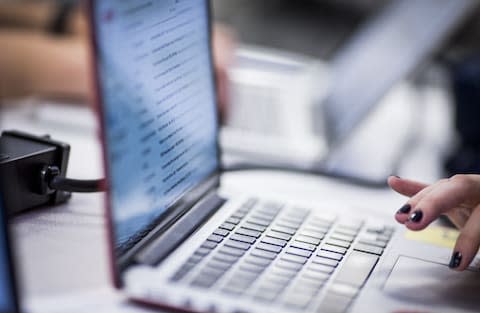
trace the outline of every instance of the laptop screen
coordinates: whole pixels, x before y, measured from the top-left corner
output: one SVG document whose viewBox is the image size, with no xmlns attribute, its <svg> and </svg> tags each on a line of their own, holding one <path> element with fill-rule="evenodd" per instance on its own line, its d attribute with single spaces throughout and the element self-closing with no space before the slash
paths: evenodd
<svg viewBox="0 0 480 313">
<path fill-rule="evenodd" d="M 208 4 L 203 0 L 104 0 L 93 2 L 93 18 L 97 65 L 108 173 L 110 181 L 110 200 L 117 253 L 124 251 L 137 242 L 167 215 L 171 207 L 190 190 L 215 173 L 218 167 L 217 140 L 217 120 L 215 92 L 211 60 Z"/>
<path fill-rule="evenodd" d="M 17 312 L 16 302 L 15 295 L 15 285 L 13 280 L 13 276 L 12 272 L 10 254 L 7 235 L 7 229 L 6 220 L 4 214 L 2 206 L 0 204 L 0 313 L 12 313 Z"/>
</svg>

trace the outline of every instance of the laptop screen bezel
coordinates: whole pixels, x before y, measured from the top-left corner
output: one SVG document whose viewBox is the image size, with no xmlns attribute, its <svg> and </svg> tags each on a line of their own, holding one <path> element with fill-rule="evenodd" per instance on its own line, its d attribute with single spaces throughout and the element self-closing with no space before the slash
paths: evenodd
<svg viewBox="0 0 480 313">
<path fill-rule="evenodd" d="M 114 285 L 118 288 L 122 288 L 122 272 L 132 264 L 134 255 L 127 252 L 138 250 L 138 246 L 133 246 L 119 256 L 116 247 L 115 225 L 113 217 L 112 194 L 109 187 L 109 181 L 110 177 L 107 154 L 107 144 L 104 118 L 103 99 L 100 75 L 98 54 L 99 50 L 95 18 L 95 0 L 88 0 L 86 3 L 86 8 L 89 24 L 89 31 L 92 85 L 92 102 L 99 127 L 99 135 L 102 148 L 103 162 L 103 168 L 107 183 L 105 202 L 105 213 L 107 233 L 108 249 L 111 273 Z M 158 228 L 152 227 L 151 231 L 157 231 L 156 236 L 160 236 L 164 232 L 181 216 L 185 213 L 206 194 L 219 188 L 220 184 L 221 163 L 221 155 L 219 143 L 219 137 L 220 117 L 218 109 L 216 109 L 217 114 L 216 119 L 216 150 L 217 168 L 194 188 L 188 191 L 171 206 L 152 224 L 159 224 L 160 222 L 166 226 L 158 233 Z M 212 77 L 214 97 L 214 105 L 218 108 L 217 88 L 216 87 L 217 78 L 214 71 L 212 37 L 212 22 L 211 5 L 210 0 L 204 0 L 206 8 L 207 16 L 209 51 L 209 58 L 212 71 Z M 148 233 L 142 237 L 145 238 L 152 233 Z M 141 237 L 136 244 L 141 243 Z"/>
</svg>

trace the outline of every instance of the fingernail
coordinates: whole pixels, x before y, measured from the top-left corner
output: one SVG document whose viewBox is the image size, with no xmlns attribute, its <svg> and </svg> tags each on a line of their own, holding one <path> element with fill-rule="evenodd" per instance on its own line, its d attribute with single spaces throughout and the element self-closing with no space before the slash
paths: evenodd
<svg viewBox="0 0 480 313">
<path fill-rule="evenodd" d="M 399 179 L 401 179 L 401 177 L 397 175 L 395 175 L 393 176 Z"/>
<path fill-rule="evenodd" d="M 397 212 L 397 214 L 405 214 L 409 213 L 411 209 L 411 205 L 410 204 L 406 204 L 402 206 Z"/>
<path fill-rule="evenodd" d="M 453 253 L 450 261 L 449 266 L 452 269 L 456 268 L 460 265 L 462 258 L 462 254 L 459 252 L 457 251 Z"/>
<path fill-rule="evenodd" d="M 410 214 L 409 221 L 416 223 L 420 222 L 423 217 L 423 212 L 419 210 L 415 210 L 411 215 Z"/>
</svg>

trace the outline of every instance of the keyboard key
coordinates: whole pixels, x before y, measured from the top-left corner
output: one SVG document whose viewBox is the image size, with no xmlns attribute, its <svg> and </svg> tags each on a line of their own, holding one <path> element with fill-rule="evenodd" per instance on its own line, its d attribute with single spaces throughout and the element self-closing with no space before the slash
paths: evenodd
<svg viewBox="0 0 480 313">
<path fill-rule="evenodd" d="M 344 255 L 346 254 L 347 250 L 346 248 L 336 246 L 327 244 L 326 244 L 321 247 L 322 250 L 338 253 Z"/>
<path fill-rule="evenodd" d="M 275 266 L 280 268 L 292 271 L 297 272 L 301 270 L 303 266 L 304 265 L 300 263 L 296 263 L 289 261 L 291 260 L 286 260 L 282 258 L 282 259 L 275 263 Z"/>
<path fill-rule="evenodd" d="M 270 231 L 265 235 L 269 237 L 285 240 L 288 241 L 293 237 L 287 234 L 274 231 Z"/>
<path fill-rule="evenodd" d="M 244 287 L 229 285 L 228 285 L 223 288 L 222 289 L 221 291 L 227 294 L 234 295 L 241 295 L 245 292 L 245 288 Z"/>
<path fill-rule="evenodd" d="M 233 248 L 225 246 L 218 250 L 218 253 L 226 254 L 241 257 L 239 256 L 243 256 L 245 254 L 245 250 L 237 249 L 238 248 Z"/>
<path fill-rule="evenodd" d="M 298 229 L 302 223 L 296 223 L 279 219 L 276 223 L 276 225 L 284 227 L 286 227 L 298 230 Z"/>
<path fill-rule="evenodd" d="M 226 223 L 222 223 L 219 227 L 220 228 L 225 229 L 229 231 L 232 231 L 235 227 L 236 225 L 235 224 L 224 222 Z"/>
<path fill-rule="evenodd" d="M 254 273 L 259 274 L 265 270 L 265 267 L 262 267 L 254 264 L 248 263 L 244 263 L 240 265 L 239 268 L 240 269 L 244 271 L 248 271 Z"/>
<path fill-rule="evenodd" d="M 308 220 L 305 226 L 307 226 L 311 228 L 326 232 L 331 228 L 331 223 L 319 220 L 309 219 L 311 220 Z"/>
<path fill-rule="evenodd" d="M 358 242 L 367 245 L 374 246 L 382 248 L 385 248 L 387 245 L 387 243 L 380 241 L 371 240 L 362 238 L 360 238 Z"/>
<path fill-rule="evenodd" d="M 251 246 L 251 244 L 239 241 L 232 240 L 228 240 L 225 244 L 225 246 L 238 249 L 244 250 L 248 250 Z"/>
<path fill-rule="evenodd" d="M 280 267 L 274 266 L 270 271 L 265 279 L 274 281 L 275 277 L 279 277 L 283 279 L 292 279 L 297 273 L 297 271 L 293 270 L 290 268 L 282 268 L 282 265 L 286 262 L 280 262 Z"/>
<path fill-rule="evenodd" d="M 271 223 L 272 222 L 268 221 L 261 219 L 255 218 L 257 219 L 251 218 L 250 218 L 246 221 L 249 223 L 265 227 L 268 227 Z"/>
<path fill-rule="evenodd" d="M 205 264 L 206 267 L 215 268 L 215 269 L 225 271 L 231 268 L 231 264 L 226 263 L 217 261 L 213 259 L 209 261 Z"/>
<path fill-rule="evenodd" d="M 238 234 L 244 235 L 257 238 L 257 239 L 261 236 L 261 232 L 254 230 L 248 229 L 241 227 L 235 232 Z"/>
<path fill-rule="evenodd" d="M 274 283 L 267 281 L 263 281 L 259 284 L 258 288 L 258 292 L 262 292 L 260 290 L 272 291 L 278 293 L 279 293 L 285 288 L 287 284 L 290 280 L 287 280 L 286 283 L 282 284 Z"/>
<path fill-rule="evenodd" d="M 310 270 L 315 271 L 322 272 L 326 274 L 332 274 L 334 270 L 334 267 L 327 265 L 321 264 L 317 264 L 313 263 L 308 266 L 309 271 Z"/>
<path fill-rule="evenodd" d="M 216 243 L 220 243 L 223 239 L 223 237 L 222 236 L 211 234 L 213 235 L 211 235 L 206 239 L 209 241 L 215 242 Z"/>
<path fill-rule="evenodd" d="M 184 270 L 180 270 L 178 271 L 169 279 L 173 282 L 177 282 L 183 279 L 188 272 L 189 271 Z"/>
<path fill-rule="evenodd" d="M 318 291 L 320 289 L 324 286 L 326 281 L 318 280 L 314 280 L 309 278 L 305 278 L 299 277 L 296 281 L 297 284 L 300 285 L 304 286 L 308 286 L 313 289 Z"/>
<path fill-rule="evenodd" d="M 263 258 L 257 257 L 250 255 L 244 259 L 245 262 L 253 264 L 264 267 L 266 267 L 271 264 L 271 260 Z"/>
<path fill-rule="evenodd" d="M 238 225 L 240 223 L 241 219 L 232 217 L 228 218 L 225 222 L 230 223 L 236 225 Z"/>
<path fill-rule="evenodd" d="M 298 215 L 292 214 L 287 213 L 282 216 L 282 220 L 289 221 L 289 222 L 301 225 L 304 221 L 305 219 L 305 215 Z"/>
<path fill-rule="evenodd" d="M 338 228 L 346 228 L 354 230 L 358 230 L 357 231 L 363 226 L 364 222 L 359 220 L 340 220 L 337 225 Z"/>
<path fill-rule="evenodd" d="M 203 257 L 209 254 L 212 250 L 210 249 L 205 248 L 201 247 L 197 249 L 194 253 L 194 254 L 198 256 Z"/>
<path fill-rule="evenodd" d="M 349 236 L 354 236 L 354 237 L 358 234 L 358 230 L 353 230 L 349 228 L 340 227 L 336 227 L 335 229 L 335 233 L 348 235 Z"/>
<path fill-rule="evenodd" d="M 348 249 L 351 245 L 349 242 L 341 240 L 333 239 L 329 239 L 325 242 L 328 244 Z"/>
<path fill-rule="evenodd" d="M 286 299 L 284 303 L 286 306 L 291 307 L 302 309 L 306 308 L 309 304 L 313 298 L 312 295 L 297 293 L 293 293 L 295 294 L 288 294 Z"/>
<path fill-rule="evenodd" d="M 261 242 L 255 246 L 258 249 L 260 249 L 276 253 L 278 254 L 282 249 L 282 247 L 275 245 L 270 244 Z"/>
<path fill-rule="evenodd" d="M 302 227 L 302 230 L 306 231 L 310 231 L 316 233 L 321 233 L 325 234 L 328 233 L 329 229 L 330 228 L 321 227 L 314 225 L 308 224 L 308 223 Z"/>
<path fill-rule="evenodd" d="M 321 272 L 309 270 L 307 269 L 306 271 L 301 274 L 301 277 L 305 279 L 312 279 L 318 281 L 323 281 L 323 282 L 328 280 L 330 276 L 330 274 L 328 274 Z"/>
<path fill-rule="evenodd" d="M 348 297 L 350 298 L 354 298 L 358 293 L 360 288 L 349 285 L 341 283 L 334 283 L 329 286 L 328 292 Z"/>
<path fill-rule="evenodd" d="M 332 267 L 336 267 L 337 266 L 339 262 L 335 260 L 327 258 L 321 257 L 314 257 L 312 260 L 313 263 L 330 266 Z"/>
<path fill-rule="evenodd" d="M 224 237 L 226 237 L 229 233 L 229 231 L 221 228 L 216 229 L 213 233 L 213 234 L 218 235 Z"/>
<path fill-rule="evenodd" d="M 271 260 L 275 259 L 277 255 L 276 253 L 271 252 L 263 250 L 258 249 L 254 249 L 251 253 L 252 257 L 253 256 L 264 258 Z"/>
<path fill-rule="evenodd" d="M 253 244 L 256 240 L 256 238 L 239 234 L 236 233 L 230 236 L 231 241 L 232 240 L 244 242 L 249 244 Z"/>
<path fill-rule="evenodd" d="M 253 230 L 258 231 L 263 233 L 266 229 L 266 227 L 264 226 L 259 225 L 246 222 L 241 226 L 244 228 Z"/>
<path fill-rule="evenodd" d="M 316 238 L 311 237 L 302 235 L 299 235 L 294 239 L 299 242 L 303 242 L 309 244 L 317 246 L 320 244 L 321 240 Z"/>
<path fill-rule="evenodd" d="M 307 295 L 311 297 L 312 297 L 318 292 L 318 288 L 314 285 L 310 284 L 299 284 L 296 282 L 294 286 L 289 291 L 286 295 L 287 299 L 290 295 L 301 294 Z M 301 281 L 309 281 L 308 279 L 304 279 Z"/>
<path fill-rule="evenodd" d="M 204 256 L 197 254 L 196 254 L 192 255 L 192 256 L 188 258 L 187 263 L 197 264 L 198 263 L 202 260 Z M 212 250 L 207 250 L 210 251 Z"/>
<path fill-rule="evenodd" d="M 217 245 L 218 244 L 212 241 L 206 241 L 199 247 L 202 248 L 211 250 L 214 249 Z"/>
<path fill-rule="evenodd" d="M 254 212 L 255 216 L 257 216 L 264 219 L 268 219 L 270 221 L 274 219 L 277 215 L 277 213 L 276 212 L 272 212 L 263 210 L 257 210 Z"/>
<path fill-rule="evenodd" d="M 282 226 L 274 225 L 276 226 L 272 227 L 272 230 L 290 235 L 294 235 L 296 233 L 296 229 L 291 228 Z"/>
<path fill-rule="evenodd" d="M 381 248 L 369 245 L 361 244 L 357 244 L 354 248 L 354 250 L 359 251 L 380 255 L 383 253 L 383 249 Z"/>
<path fill-rule="evenodd" d="M 253 283 L 258 277 L 258 274 L 250 272 L 250 271 L 237 270 L 232 276 L 227 284 L 240 286 L 244 287 L 247 287 Z"/>
<path fill-rule="evenodd" d="M 278 293 L 274 291 L 268 290 L 263 290 L 259 289 L 257 293 L 255 293 L 254 298 L 255 299 L 259 301 L 265 302 L 269 302 L 269 303 L 274 301 L 278 295 Z"/>
<path fill-rule="evenodd" d="M 291 245 L 293 247 L 306 250 L 311 252 L 315 251 L 316 247 L 315 245 L 302 242 L 298 241 L 294 241 Z"/>
<path fill-rule="evenodd" d="M 200 275 L 208 275 L 216 277 L 217 279 L 222 276 L 225 272 L 225 271 L 219 268 L 208 267 L 204 267 L 200 272 L 199 276 Z"/>
<path fill-rule="evenodd" d="M 209 288 L 213 286 L 218 279 L 218 277 L 212 275 L 204 274 L 200 274 L 202 275 L 198 275 L 191 283 L 192 287 L 193 286 L 204 288 Z"/>
<path fill-rule="evenodd" d="M 282 208 L 284 204 L 272 202 L 265 202 L 262 206 L 262 210 L 266 210 L 266 211 L 278 213 Z"/>
<path fill-rule="evenodd" d="M 239 258 L 240 257 L 227 254 L 218 254 L 218 253 L 213 256 L 213 259 L 222 262 L 232 264 L 238 261 Z"/>
<path fill-rule="evenodd" d="M 249 213 L 246 211 L 238 211 L 236 212 L 232 215 L 230 216 L 233 218 L 242 219 Z"/>
<path fill-rule="evenodd" d="M 307 257 L 291 254 L 285 254 L 283 255 L 282 255 L 281 259 L 286 261 L 291 262 L 302 264 L 302 265 L 306 263 L 307 261 Z"/>
<path fill-rule="evenodd" d="M 327 293 L 323 300 L 318 308 L 318 313 L 344 313 L 348 308 L 351 302 L 351 299 L 346 297 L 330 293 Z"/>
<path fill-rule="evenodd" d="M 309 230 L 301 230 L 300 233 L 300 235 L 315 238 L 319 240 L 321 240 L 325 237 L 325 233 L 324 232 L 320 232 Z"/>
<path fill-rule="evenodd" d="M 346 259 L 336 277 L 335 282 L 349 284 L 353 286 L 361 287 L 365 282 L 368 277 L 373 270 L 378 261 L 379 257 L 375 255 L 361 252 L 357 251 L 353 251 Z"/>
<path fill-rule="evenodd" d="M 266 243 L 279 246 L 281 247 L 285 247 L 287 243 L 287 241 L 280 239 L 269 237 L 264 237 L 261 241 L 265 243 Z"/>
<path fill-rule="evenodd" d="M 318 252 L 317 256 L 325 258 L 332 259 L 338 261 L 342 260 L 343 256 L 343 255 L 338 253 L 327 251 L 322 250 Z"/>
<path fill-rule="evenodd" d="M 306 250 L 293 247 L 289 247 L 286 251 L 287 254 L 289 254 L 301 256 L 307 258 L 311 257 L 312 253 L 312 252 Z"/>
<path fill-rule="evenodd" d="M 257 219 L 263 220 L 269 223 L 271 223 L 275 218 L 275 216 L 269 215 L 265 215 L 257 213 L 253 215 L 252 214 L 251 218 L 256 220 Z"/>
<path fill-rule="evenodd" d="M 336 232 L 335 232 L 330 235 L 330 238 L 342 241 L 345 241 L 350 243 L 354 241 L 355 237 L 355 236 L 348 235 Z"/>
<path fill-rule="evenodd" d="M 382 241 L 386 243 L 389 242 L 391 237 L 389 236 L 382 235 L 378 235 L 376 238 L 377 241 Z"/>
</svg>

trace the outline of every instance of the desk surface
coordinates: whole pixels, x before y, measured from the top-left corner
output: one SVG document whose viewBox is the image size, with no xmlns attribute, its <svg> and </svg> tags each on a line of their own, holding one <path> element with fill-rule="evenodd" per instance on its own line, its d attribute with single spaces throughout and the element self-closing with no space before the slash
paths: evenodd
<svg viewBox="0 0 480 313">
<path fill-rule="evenodd" d="M 25 299 L 35 299 L 53 297 L 60 294 L 99 289 L 108 289 L 109 284 L 103 211 L 103 194 L 75 194 L 69 203 L 52 208 L 47 208 L 30 212 L 17 217 L 12 221 L 22 294 Z M 68 176 L 78 178 L 93 178 L 102 176 L 100 147 L 96 135 L 94 115 L 87 108 L 79 107 L 55 106 L 35 103 L 4 109 L 0 118 L 1 129 L 19 129 L 37 134 L 50 133 L 54 139 L 71 143 L 72 148 Z M 390 215 L 403 203 L 404 199 L 388 190 L 365 189 L 325 178 L 276 172 L 238 172 L 224 175 L 222 179 L 223 191 L 238 190 L 260 194 L 282 194 L 311 202 L 321 202 L 347 198 L 358 210 L 375 211 L 379 214 Z M 445 132 L 445 115 L 449 113 L 445 106 L 440 111 L 438 101 L 432 101 L 432 111 L 443 113 L 436 116 L 430 114 L 426 115 L 430 120 L 418 146 L 410 152 L 402 173 L 410 177 L 430 181 L 439 176 L 439 160 L 438 155 Z M 77 117 L 73 122 L 71 116 Z"/>
</svg>

